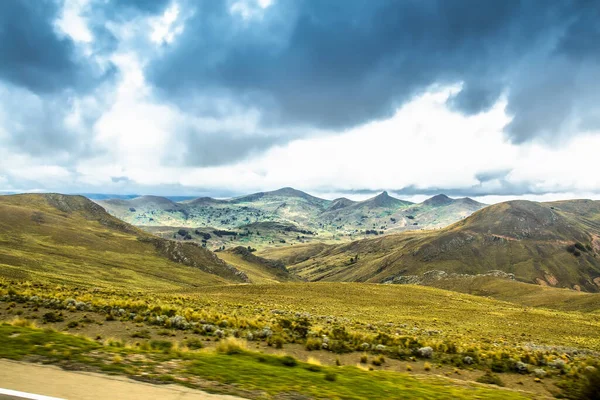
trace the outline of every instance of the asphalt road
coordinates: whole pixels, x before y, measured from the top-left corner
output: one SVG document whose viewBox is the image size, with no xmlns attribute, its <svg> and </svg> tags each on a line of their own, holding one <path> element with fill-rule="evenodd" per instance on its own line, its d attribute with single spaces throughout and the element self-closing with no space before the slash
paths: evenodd
<svg viewBox="0 0 600 400">
<path fill-rule="evenodd" d="M 239 397 L 212 394 L 176 385 L 155 385 L 134 381 L 124 378 L 85 372 L 71 371 L 66 371 L 54 366 L 23 363 L 6 360 L 0 360 L 0 388 L 10 390 L 25 392 L 22 396 L 2 394 L 0 389 L 0 400 L 35 399 L 44 400 L 43 395 L 68 400 L 139 400 L 155 399 L 168 400 L 243 400 Z"/>
</svg>

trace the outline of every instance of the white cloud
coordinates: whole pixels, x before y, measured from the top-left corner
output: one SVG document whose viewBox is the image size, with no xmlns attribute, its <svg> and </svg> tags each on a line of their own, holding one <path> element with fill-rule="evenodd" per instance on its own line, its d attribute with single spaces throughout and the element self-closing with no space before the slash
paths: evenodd
<svg viewBox="0 0 600 400">
<path fill-rule="evenodd" d="M 87 25 L 87 23 L 82 15 L 89 3 L 89 0 L 66 0 L 63 7 L 61 16 L 59 18 L 56 22 L 56 26 L 63 32 L 71 37 L 76 42 L 89 43 L 93 41 L 93 35 Z"/>
<path fill-rule="evenodd" d="M 166 43 L 168 44 L 173 42 L 176 36 L 183 32 L 184 26 L 182 22 L 178 22 L 178 18 L 180 15 L 180 11 L 179 7 L 176 3 L 169 7 L 160 17 L 151 17 L 149 22 L 151 27 L 150 39 L 155 43 L 160 44 Z"/>
</svg>

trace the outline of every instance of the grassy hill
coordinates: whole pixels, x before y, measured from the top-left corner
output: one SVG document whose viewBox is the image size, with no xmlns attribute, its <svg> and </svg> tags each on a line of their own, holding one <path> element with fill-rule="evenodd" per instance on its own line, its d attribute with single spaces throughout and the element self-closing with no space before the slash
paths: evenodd
<svg viewBox="0 0 600 400">
<path fill-rule="evenodd" d="M 239 270 L 245 273 L 251 283 L 255 283 L 259 284 L 281 282 L 298 281 L 302 279 L 290 273 L 282 262 L 267 259 L 257 256 L 247 248 L 242 246 L 237 246 L 218 253 L 218 257 Z"/>
<path fill-rule="evenodd" d="M 177 202 L 154 196 L 145 196 L 133 199 L 98 200 L 97 202 L 113 215 L 127 222 L 147 230 L 178 239 L 174 234 L 179 228 L 204 231 L 225 230 L 241 233 L 248 232 L 253 233 L 259 232 L 265 234 L 249 237 L 234 245 L 250 245 L 257 247 L 303 243 L 316 241 L 330 243 L 353 240 L 393 232 L 443 227 L 467 216 L 485 206 L 470 199 L 451 199 L 443 195 L 436 196 L 420 204 L 416 204 L 395 198 L 384 192 L 372 198 L 359 202 L 343 198 L 331 201 L 319 198 L 291 188 L 285 188 L 270 192 L 262 192 L 226 200 L 205 197 Z M 214 238 L 206 241 L 205 246 L 214 250 L 226 244 Z M 170 227 L 174 230 L 156 229 L 152 227 Z M 199 241 L 192 234 L 190 240 Z"/>
<path fill-rule="evenodd" d="M 244 274 L 220 260 L 212 253 L 194 244 L 169 241 L 155 237 L 111 216 L 101 207 L 82 196 L 68 196 L 57 194 L 29 194 L 23 195 L 0 196 L 0 275 L 21 280 L 42 281 L 98 287 L 146 288 L 170 290 L 231 282 L 246 282 Z"/>
<path fill-rule="evenodd" d="M 446 228 L 435 231 L 408 232 L 334 246 L 300 246 L 293 249 L 265 249 L 260 255 L 282 260 L 290 265 L 290 270 L 309 280 L 387 282 L 409 282 L 418 283 L 418 278 L 429 271 L 438 270 L 447 273 L 475 275 L 497 270 L 514 275 L 518 281 L 597 292 L 600 288 L 600 258 L 598 214 L 597 202 L 580 202 L 540 203 L 525 201 L 514 201 L 489 206 Z"/>
</svg>

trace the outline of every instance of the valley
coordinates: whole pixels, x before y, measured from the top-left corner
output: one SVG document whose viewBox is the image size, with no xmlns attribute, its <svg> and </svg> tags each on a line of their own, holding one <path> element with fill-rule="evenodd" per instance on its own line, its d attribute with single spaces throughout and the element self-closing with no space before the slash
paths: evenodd
<svg viewBox="0 0 600 400">
<path fill-rule="evenodd" d="M 80 196 L 41 194 L 0 196 L 0 356 L 17 360 L 38 359 L 67 368 L 115 373 L 154 383 L 168 382 L 251 398 L 302 396 L 309 398 L 385 398 L 396 390 L 413 391 L 410 398 L 446 398 L 449 389 L 455 398 L 543 398 L 562 395 L 574 399 L 587 390 L 589 377 L 600 369 L 600 294 L 598 288 L 598 202 L 580 201 L 541 203 L 520 201 L 491 205 L 437 229 L 417 229 L 406 225 L 337 240 L 314 228 L 311 215 L 299 218 L 280 204 L 282 194 L 257 196 L 270 205 L 273 221 L 254 220 L 242 228 L 174 225 L 134 226 L 106 212 L 100 205 Z M 391 222 L 408 212 L 416 218 L 440 221 L 463 207 L 465 202 L 437 196 L 419 205 L 409 205 L 382 194 L 341 216 L 339 209 L 293 193 L 300 209 L 330 207 L 319 215 L 324 222 L 329 212 L 348 221 L 370 211 Z M 354 393 L 344 389 L 350 380 L 361 386 Z M 241 204 L 259 201 L 250 195 Z M 275 377 L 268 382 L 261 378 L 262 373 Z"/>
</svg>

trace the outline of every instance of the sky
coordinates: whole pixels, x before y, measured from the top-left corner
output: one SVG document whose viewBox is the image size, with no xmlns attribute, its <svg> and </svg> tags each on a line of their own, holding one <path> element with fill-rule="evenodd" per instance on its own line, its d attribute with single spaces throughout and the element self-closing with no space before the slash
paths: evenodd
<svg viewBox="0 0 600 400">
<path fill-rule="evenodd" d="M 397 197 L 418 201 L 441 192 L 453 197 L 469 196 L 488 203 L 517 198 L 548 200 L 575 198 L 600 199 L 600 25 L 600 7 L 595 0 L 518 1 L 438 0 L 8 0 L 0 2 L 0 192 L 52 191 L 66 193 L 146 194 L 226 197 L 289 186 L 330 199 L 343 196 L 361 200 L 385 189 Z"/>
</svg>

